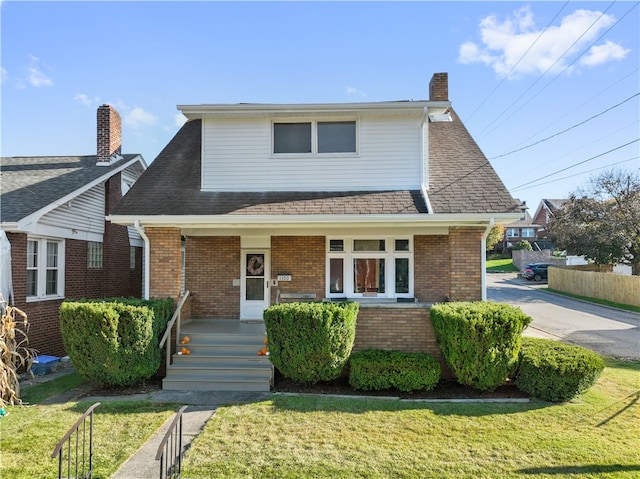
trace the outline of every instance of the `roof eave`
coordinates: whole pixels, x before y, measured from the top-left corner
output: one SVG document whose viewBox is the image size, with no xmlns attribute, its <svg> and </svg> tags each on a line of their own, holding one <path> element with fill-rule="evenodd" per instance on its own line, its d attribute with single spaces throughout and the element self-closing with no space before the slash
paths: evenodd
<svg viewBox="0 0 640 479">
<path fill-rule="evenodd" d="M 275 226 L 284 227 L 288 226 L 297 227 L 303 226 L 314 227 L 320 227 L 328 225 L 345 224 L 368 226 L 376 225 L 419 226 L 486 226 L 493 222 L 500 223 L 521 219 L 521 213 L 510 213 L 424 214 L 406 214 L 394 215 L 390 214 L 376 215 L 372 214 L 362 215 L 353 214 L 337 215 L 111 215 L 105 218 L 115 224 L 126 225 L 133 225 L 137 220 L 142 226 L 157 227 L 209 227 L 213 226 L 222 227 L 256 227 Z"/>
</svg>

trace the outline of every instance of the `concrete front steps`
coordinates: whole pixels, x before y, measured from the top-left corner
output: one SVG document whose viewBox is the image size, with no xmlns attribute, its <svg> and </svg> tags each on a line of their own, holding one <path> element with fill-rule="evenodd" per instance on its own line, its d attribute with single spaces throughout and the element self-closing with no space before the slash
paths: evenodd
<svg viewBox="0 0 640 479">
<path fill-rule="evenodd" d="M 204 391 L 269 391 L 273 383 L 273 368 L 267 356 L 261 356 L 256 353 L 264 347 L 265 330 L 263 322 L 244 323 L 237 320 L 193 320 L 182 325 L 180 339 L 186 335 L 192 340 L 184 346 L 191 351 L 190 355 L 174 354 L 172 364 L 168 366 L 166 376 L 163 380 L 163 390 Z"/>
</svg>

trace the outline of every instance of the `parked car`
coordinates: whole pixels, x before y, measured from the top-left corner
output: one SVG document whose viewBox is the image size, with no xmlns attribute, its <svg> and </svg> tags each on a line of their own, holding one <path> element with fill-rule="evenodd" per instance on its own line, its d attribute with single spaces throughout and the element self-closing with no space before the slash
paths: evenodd
<svg viewBox="0 0 640 479">
<path fill-rule="evenodd" d="M 530 280 L 539 281 L 548 279 L 548 267 L 551 265 L 548 263 L 533 263 L 528 265 L 523 269 L 522 274 L 523 278 Z"/>
</svg>

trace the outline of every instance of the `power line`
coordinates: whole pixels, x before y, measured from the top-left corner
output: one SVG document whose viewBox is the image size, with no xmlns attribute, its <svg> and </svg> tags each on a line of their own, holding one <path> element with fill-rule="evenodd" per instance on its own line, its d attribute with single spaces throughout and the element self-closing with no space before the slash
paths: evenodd
<svg viewBox="0 0 640 479">
<path fill-rule="evenodd" d="M 470 120 L 475 114 L 488 100 L 493 94 L 511 74 L 520 63 L 531 50 L 533 47 L 548 29 L 564 9 L 569 2 L 569 0 L 567 0 L 556 14 L 550 21 L 520 58 L 513 66 L 510 70 L 499 82 L 488 95 L 476 108 L 466 120 Z"/>
<path fill-rule="evenodd" d="M 549 174 L 523 184 L 512 189 L 517 190 L 523 187 L 539 181 L 540 180 L 544 179 L 575 167 L 593 160 L 620 149 L 637 142 L 640 141 L 640 137 L 636 139 L 612 149 L 589 158 Z"/>
<path fill-rule="evenodd" d="M 606 13 L 616 2 L 614 0 L 600 15 L 565 51 L 545 72 L 541 75 L 517 98 L 499 115 L 482 130 L 477 134 L 480 135 L 488 129 L 508 111 L 512 109 L 517 103 L 521 99 L 541 80 L 568 54 L 575 45 Z M 501 125 L 517 112 L 514 112 L 495 128 Z M 530 101 L 543 90 L 540 90 L 527 101 Z M 614 24 L 614 26 L 632 10 L 630 9 L 623 17 Z M 588 49 L 575 59 L 577 60 L 585 54 Z M 495 129 L 494 127 L 489 133 L 493 132 Z M 599 41 L 600 37 L 595 41 Z M 612 28 L 612 26 L 605 34 Z M 594 44 L 592 43 L 589 48 Z M 557 78 L 560 75 L 556 75 Z"/>
<path fill-rule="evenodd" d="M 623 81 L 635 73 L 638 72 L 639 68 L 635 69 L 623 77 L 599 92 L 573 109 L 569 111 L 564 115 L 560 117 L 555 121 L 548 124 L 547 126 L 523 140 L 518 144 L 514 146 L 514 148 L 528 141 L 553 126 L 557 123 L 588 103 L 609 90 Z"/>
<path fill-rule="evenodd" d="M 582 172 L 552 180 L 543 183 L 539 183 L 535 185 L 527 186 L 528 187 L 515 188 L 509 191 L 520 191 L 529 189 L 560 181 L 578 176 L 595 171 L 625 163 L 639 159 L 640 157 L 637 156 L 632 158 L 625 160 L 613 163 L 600 167 Z"/>
<path fill-rule="evenodd" d="M 590 121 L 620 106 L 634 98 L 640 95 L 640 92 L 639 92 L 626 99 L 619 103 L 610 107 L 603 111 L 587 119 L 564 130 L 556 133 L 546 138 L 540 140 L 533 143 L 497 156 L 490 158 L 490 160 L 501 158 L 512 154 L 532 147 L 556 137 L 580 126 L 585 124 Z"/>
</svg>

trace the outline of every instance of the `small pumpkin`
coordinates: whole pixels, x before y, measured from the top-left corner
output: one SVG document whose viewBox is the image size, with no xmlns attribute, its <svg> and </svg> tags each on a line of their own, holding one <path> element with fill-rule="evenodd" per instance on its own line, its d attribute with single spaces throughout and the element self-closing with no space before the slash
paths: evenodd
<svg viewBox="0 0 640 479">
<path fill-rule="evenodd" d="M 180 351 L 183 355 L 190 355 L 191 353 L 189 349 L 185 347 L 182 347 Z"/>
<path fill-rule="evenodd" d="M 191 341 L 190 337 L 185 335 L 181 340 L 181 344 L 187 344 Z"/>
</svg>

